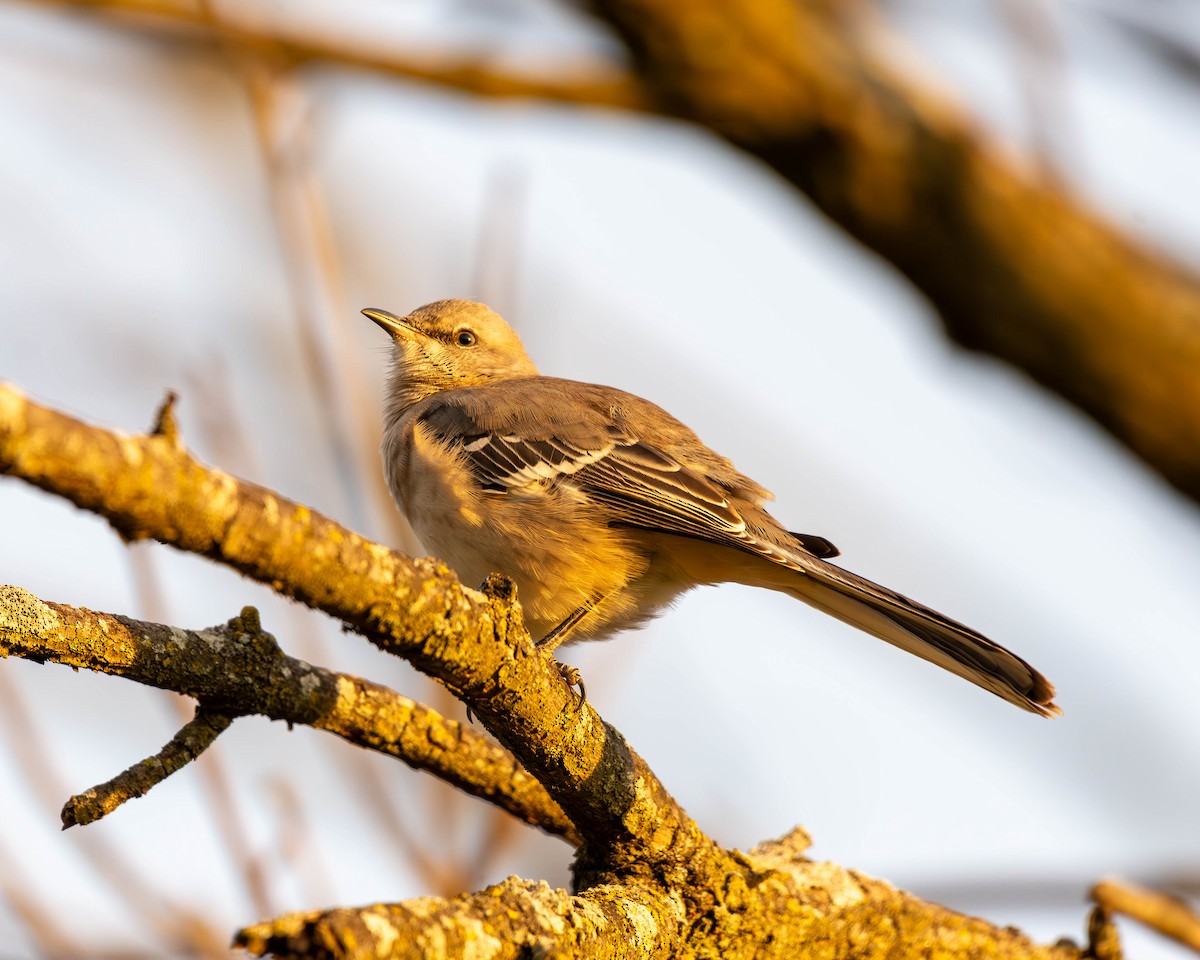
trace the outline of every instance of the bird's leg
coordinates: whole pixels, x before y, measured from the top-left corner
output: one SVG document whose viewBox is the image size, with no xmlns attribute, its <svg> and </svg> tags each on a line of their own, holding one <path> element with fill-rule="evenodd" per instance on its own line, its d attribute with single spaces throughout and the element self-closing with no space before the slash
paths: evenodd
<svg viewBox="0 0 1200 960">
<path fill-rule="evenodd" d="M 539 650 L 551 653 L 566 640 L 572 630 L 584 617 L 593 612 L 598 604 L 598 600 L 590 600 L 572 612 L 561 622 L 538 641 L 536 645 Z"/>
<path fill-rule="evenodd" d="M 590 599 L 571 613 L 561 622 L 537 642 L 537 649 L 553 655 L 553 651 L 566 640 L 572 631 L 585 617 L 594 612 L 606 597 L 602 596 Z M 578 668 L 556 661 L 561 678 L 572 688 L 578 686 L 580 693 L 578 707 L 581 708 L 586 701 L 586 689 Z"/>
</svg>

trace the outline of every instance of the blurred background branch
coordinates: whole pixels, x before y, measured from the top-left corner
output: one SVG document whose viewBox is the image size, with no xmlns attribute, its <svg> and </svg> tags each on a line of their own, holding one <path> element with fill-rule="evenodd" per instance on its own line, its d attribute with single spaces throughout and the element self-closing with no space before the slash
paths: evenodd
<svg viewBox="0 0 1200 960">
<path fill-rule="evenodd" d="M 774 168 L 850 234 L 891 262 L 930 299 L 956 342 L 1008 361 L 1089 414 L 1183 492 L 1200 499 L 1200 350 L 1200 277 L 1149 245 L 1113 227 L 1068 192 L 1053 159 L 1063 148 L 1048 141 L 1066 136 L 1062 106 L 1049 106 L 1061 85 L 1040 76 L 1054 69 L 1054 29 L 1039 0 L 1007 0 L 1000 4 L 1020 49 L 1040 167 L 1026 168 L 1006 155 L 941 91 L 904 73 L 886 54 L 888 28 L 866 5 L 772 0 L 750 6 L 706 0 L 683 7 L 664 0 L 595 0 L 589 9 L 623 40 L 637 79 L 579 84 L 571 78 L 541 84 L 494 71 L 484 57 L 466 63 L 448 51 L 408 61 L 380 58 L 351 43 L 329 44 L 289 36 L 286 27 L 249 26 L 190 4 L 133 0 L 77 0 L 81 7 L 110 14 L 136 13 L 142 26 L 160 28 L 166 23 L 204 28 L 233 54 L 250 93 L 273 184 L 283 243 L 297 289 L 312 280 L 323 284 L 323 293 L 298 300 L 300 318 L 312 302 L 331 312 L 325 324 L 302 321 L 307 355 L 331 416 L 348 402 L 362 406 L 357 378 L 333 375 L 327 364 L 350 367 L 337 326 L 352 314 L 340 307 L 338 271 L 318 192 L 302 163 L 283 162 L 280 95 L 292 87 L 277 72 L 313 63 L 356 66 L 492 97 L 529 97 L 599 106 L 654 110 L 700 124 Z M 359 433 L 347 415 L 336 415 L 335 445 Z"/>
<path fill-rule="evenodd" d="M 1099 905 L 1112 912 L 1125 915 L 1178 942 L 1200 954 L 1200 915 L 1179 898 L 1122 881 L 1104 880 L 1092 888 L 1091 896 Z"/>
</svg>

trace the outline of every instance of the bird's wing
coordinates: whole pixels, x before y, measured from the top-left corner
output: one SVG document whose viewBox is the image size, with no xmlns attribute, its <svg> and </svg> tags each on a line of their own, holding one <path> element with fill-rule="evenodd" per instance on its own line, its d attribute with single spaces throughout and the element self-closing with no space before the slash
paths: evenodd
<svg viewBox="0 0 1200 960">
<path fill-rule="evenodd" d="M 634 437 L 615 438 L 600 446 L 580 447 L 558 436 L 535 441 L 515 435 L 489 434 L 470 439 L 461 447 L 473 472 L 485 490 L 496 493 L 510 493 L 547 480 L 571 484 L 611 508 L 614 521 L 688 535 L 724 539 L 741 535 L 747 526 L 741 513 L 722 489 L 652 446 Z"/>
<path fill-rule="evenodd" d="M 733 492 L 710 480 L 654 446 L 635 437 L 615 436 L 600 444 L 581 446 L 559 436 L 531 439 L 515 434 L 492 433 L 461 436 L 454 441 L 484 493 L 500 496 L 535 494 L 545 486 L 574 488 L 605 512 L 610 523 L 717 542 L 779 560 L 787 553 L 802 551 L 830 555 L 837 550 L 823 538 L 797 537 L 782 530 L 764 530 L 762 522 L 748 523 L 747 512 L 766 518 L 753 504 L 739 503 Z"/>
<path fill-rule="evenodd" d="M 431 399 L 420 420 L 440 439 L 458 448 L 483 491 L 497 496 L 533 494 L 547 485 L 577 490 L 606 513 L 610 523 L 714 541 L 783 562 L 787 555 L 836 556 L 836 548 L 824 538 L 787 533 L 760 505 L 770 494 L 708 448 L 688 428 L 651 403 L 615 389 L 548 378 L 534 378 L 481 388 L 446 391 Z"/>
</svg>

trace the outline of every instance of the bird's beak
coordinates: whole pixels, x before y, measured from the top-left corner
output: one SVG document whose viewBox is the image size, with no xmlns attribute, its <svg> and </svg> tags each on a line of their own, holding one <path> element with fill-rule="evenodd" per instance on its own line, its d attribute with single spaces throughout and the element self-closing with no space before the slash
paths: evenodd
<svg viewBox="0 0 1200 960">
<path fill-rule="evenodd" d="M 391 336 L 409 340 L 415 340 L 418 332 L 406 317 L 398 317 L 387 311 L 371 308 L 366 308 L 361 311 L 363 315 L 369 318 Z"/>
</svg>

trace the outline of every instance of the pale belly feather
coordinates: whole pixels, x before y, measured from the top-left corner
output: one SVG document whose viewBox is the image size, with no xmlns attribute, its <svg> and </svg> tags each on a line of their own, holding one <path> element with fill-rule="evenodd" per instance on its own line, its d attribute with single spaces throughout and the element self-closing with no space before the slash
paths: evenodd
<svg viewBox="0 0 1200 960">
<path fill-rule="evenodd" d="M 539 638 L 580 607 L 600 597 L 606 598 L 600 609 L 581 623 L 571 639 L 583 639 L 639 622 L 673 599 L 686 585 L 666 582 L 654 569 L 654 557 L 632 542 L 627 533 L 609 526 L 570 485 L 542 483 L 495 495 L 481 490 L 463 461 L 448 457 L 438 441 L 418 427 L 399 444 L 385 444 L 385 462 L 390 488 L 425 549 L 451 566 L 467 586 L 477 587 L 491 572 L 505 573 L 517 583 L 518 594 L 531 635 Z"/>
</svg>

